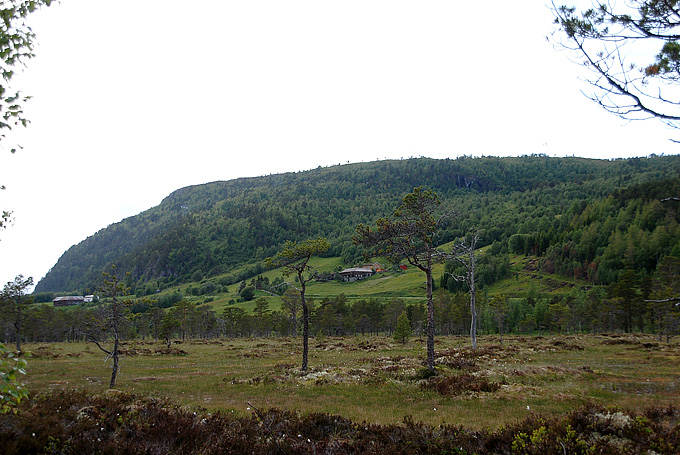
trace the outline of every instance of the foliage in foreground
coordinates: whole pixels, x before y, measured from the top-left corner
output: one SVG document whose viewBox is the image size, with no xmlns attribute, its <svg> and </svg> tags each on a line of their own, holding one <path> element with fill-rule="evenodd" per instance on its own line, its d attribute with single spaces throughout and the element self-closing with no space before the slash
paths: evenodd
<svg viewBox="0 0 680 455">
<path fill-rule="evenodd" d="M 28 397 L 28 392 L 18 380 L 17 374 L 25 375 L 25 371 L 26 361 L 14 355 L 0 342 L 0 413 L 15 412 L 17 407 L 21 402 L 21 400 Z"/>
<path fill-rule="evenodd" d="M 650 408 L 637 414 L 630 414 L 593 405 L 586 406 L 560 418 L 548 419 L 532 414 L 520 423 L 493 431 L 470 431 L 455 425 L 430 426 L 405 418 L 402 424 L 381 426 L 367 423 L 356 423 L 342 417 L 319 413 L 304 415 L 273 409 L 262 412 L 255 410 L 251 417 L 235 417 L 229 414 L 203 414 L 187 411 L 156 399 L 113 392 L 103 395 L 89 396 L 81 392 L 69 391 L 42 396 L 32 401 L 17 414 L 0 416 L 0 452 L 7 454 L 169 453 L 182 454 L 196 453 L 305 454 L 319 453 L 332 454 L 422 454 L 437 453 L 514 454 L 588 454 L 648 453 L 671 454 L 680 453 L 680 408 Z"/>
</svg>

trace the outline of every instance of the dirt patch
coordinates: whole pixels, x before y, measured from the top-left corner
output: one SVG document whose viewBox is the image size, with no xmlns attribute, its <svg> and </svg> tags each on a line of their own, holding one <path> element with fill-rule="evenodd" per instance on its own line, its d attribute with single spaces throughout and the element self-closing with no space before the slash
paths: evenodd
<svg viewBox="0 0 680 455">
<path fill-rule="evenodd" d="M 188 355 L 188 352 L 178 348 L 174 347 L 170 348 L 157 349 L 152 353 L 155 355 L 166 355 L 183 356 Z"/>
<path fill-rule="evenodd" d="M 577 368 L 571 368 L 555 365 L 547 365 L 543 366 L 526 366 L 520 369 L 515 369 L 510 373 L 520 377 L 536 375 L 538 376 L 545 375 L 579 375 L 593 373 L 592 367 L 584 366 Z"/>
<path fill-rule="evenodd" d="M 435 365 L 443 365 L 455 369 L 462 370 L 470 372 L 478 371 L 480 368 L 473 359 L 466 358 L 462 357 L 448 356 L 441 356 L 436 358 L 435 359 Z"/>
<path fill-rule="evenodd" d="M 152 376 L 149 376 L 145 377 L 140 377 L 131 379 L 131 381 L 136 382 L 142 382 L 153 381 L 158 380 L 158 377 Z"/>
<path fill-rule="evenodd" d="M 465 348 L 450 348 L 439 352 L 436 356 L 441 357 L 456 358 L 460 359 L 481 361 L 488 360 L 508 359 L 519 353 L 519 348 L 508 345 L 486 345 L 477 348 L 479 349 Z"/>
<path fill-rule="evenodd" d="M 149 355 L 153 355 L 154 351 L 147 348 L 131 347 L 129 348 L 119 348 L 119 354 L 122 355 L 126 356 Z"/>
<path fill-rule="evenodd" d="M 30 352 L 30 356 L 37 358 L 47 358 L 45 357 L 57 358 L 62 357 L 62 354 L 57 353 L 53 351 L 50 347 L 46 346 L 40 346 Z"/>
<path fill-rule="evenodd" d="M 525 341 L 526 348 L 530 353 L 545 352 L 570 351 L 581 351 L 585 349 L 582 344 L 575 342 L 579 339 L 576 337 L 563 337 L 557 338 L 535 337 L 529 341 Z"/>
<path fill-rule="evenodd" d="M 555 347 L 559 348 L 563 350 L 577 351 L 581 351 L 585 349 L 584 348 L 583 346 L 575 343 L 571 343 L 563 340 L 553 340 L 551 344 Z"/>
</svg>

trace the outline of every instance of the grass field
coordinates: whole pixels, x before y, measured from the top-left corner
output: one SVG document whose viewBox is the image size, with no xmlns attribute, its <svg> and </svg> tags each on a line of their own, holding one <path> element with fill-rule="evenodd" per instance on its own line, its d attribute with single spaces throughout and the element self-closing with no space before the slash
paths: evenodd
<svg viewBox="0 0 680 455">
<path fill-rule="evenodd" d="M 403 421 L 405 416 L 412 416 L 415 421 L 436 425 L 443 423 L 464 425 L 469 428 L 492 429 L 518 421 L 533 413 L 556 415 L 590 402 L 629 409 L 680 402 L 680 348 L 677 343 L 668 345 L 646 335 L 612 334 L 546 337 L 507 337 L 500 346 L 498 337 L 481 337 L 478 351 L 468 349 L 469 339 L 460 337 L 441 337 L 437 339 L 437 377 L 423 380 L 424 342 L 414 339 L 404 346 L 384 337 L 350 337 L 310 340 L 310 373 L 300 374 L 301 340 L 290 338 L 206 340 L 174 344 L 170 353 L 161 353 L 164 345 L 148 342 L 132 342 L 125 344 L 117 386 L 121 390 L 143 395 L 165 397 L 189 409 L 232 412 L 236 415 L 250 415 L 249 403 L 261 409 L 273 407 L 305 413 L 320 412 L 341 415 L 358 422 L 389 424 Z M 103 392 L 108 385 L 111 365 L 95 345 L 78 343 L 26 344 L 28 371 L 25 382 L 32 394 L 67 389 Z M 446 395 L 437 391 L 437 381 L 448 386 Z M 479 391 L 479 384 L 493 384 L 491 391 Z"/>
<path fill-rule="evenodd" d="M 332 298 L 341 294 L 345 295 L 350 302 L 354 300 L 376 298 L 387 299 L 398 297 L 407 302 L 421 301 L 425 303 L 425 275 L 419 270 L 411 267 L 406 271 L 380 273 L 370 278 L 353 282 L 330 281 L 326 282 L 311 281 L 307 286 L 306 296 L 318 303 L 325 298 Z M 196 296 L 184 295 L 187 299 L 201 306 L 207 297 L 211 297 L 212 302 L 205 304 L 219 314 L 228 306 L 230 300 L 238 300 L 238 284 L 234 284 L 221 294 L 210 296 Z M 311 264 L 320 271 L 330 271 L 341 264 L 341 258 L 312 258 Z M 268 300 L 270 309 L 278 311 L 281 307 L 281 298 L 258 290 L 256 294 L 256 298 L 264 297 Z M 246 302 L 240 301 L 233 306 L 252 312 L 256 302 L 252 300 Z M 261 273 L 265 277 L 271 281 L 282 276 L 280 268 Z M 177 291 L 183 292 L 188 286 L 200 287 L 200 283 L 191 283 L 186 285 L 167 289 L 163 293 L 171 293 Z M 439 263 L 434 269 L 434 275 L 437 279 L 443 273 L 444 265 Z M 288 276 L 285 280 L 292 280 L 293 276 Z"/>
<path fill-rule="evenodd" d="M 424 274 L 414 267 L 410 267 L 405 271 L 380 273 L 370 278 L 353 282 L 342 282 L 338 281 L 320 282 L 312 281 L 307 286 L 307 296 L 317 302 L 343 294 L 350 302 L 362 299 L 378 298 L 383 300 L 397 297 L 407 302 L 425 302 L 425 291 Z M 492 296 L 501 293 L 511 296 L 525 296 L 531 292 L 537 295 L 560 295 L 568 292 L 572 289 L 590 285 L 586 282 L 580 282 L 555 275 L 546 274 L 539 271 L 536 265 L 537 261 L 535 257 L 520 255 L 510 255 L 512 273 L 510 277 L 501 280 L 484 289 L 485 294 Z M 184 291 L 190 286 L 200 289 L 202 282 L 194 282 L 166 289 L 160 295 L 173 293 L 178 291 L 184 293 L 184 298 L 199 305 L 205 305 L 220 314 L 230 301 L 238 301 L 234 306 L 252 312 L 255 304 L 253 300 L 245 302 L 239 300 L 238 284 L 229 285 L 221 294 L 201 296 L 191 296 Z M 310 263 L 317 270 L 327 272 L 343 266 L 341 257 L 323 258 L 313 257 Z M 258 290 L 255 298 L 265 297 L 268 301 L 270 310 L 278 310 L 281 306 L 281 298 Z M 260 275 L 272 281 L 281 277 L 281 268 L 264 272 Z M 444 270 L 444 264 L 436 264 L 433 271 L 436 286 Z M 285 280 L 293 280 L 291 275 Z"/>
</svg>

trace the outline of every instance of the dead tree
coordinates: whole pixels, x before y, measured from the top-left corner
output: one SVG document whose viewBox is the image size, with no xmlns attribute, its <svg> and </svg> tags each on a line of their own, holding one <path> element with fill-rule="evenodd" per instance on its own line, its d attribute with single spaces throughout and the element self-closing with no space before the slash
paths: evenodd
<svg viewBox="0 0 680 455">
<path fill-rule="evenodd" d="M 466 272 L 462 275 L 457 275 L 451 272 L 447 272 L 454 280 L 466 283 L 470 296 L 471 323 L 470 332 L 472 348 L 477 350 L 477 322 L 476 299 L 476 262 L 475 251 L 477 242 L 479 238 L 478 233 L 474 233 L 470 239 L 469 242 L 465 239 L 455 243 L 452 252 L 452 258 L 465 268 Z"/>
</svg>

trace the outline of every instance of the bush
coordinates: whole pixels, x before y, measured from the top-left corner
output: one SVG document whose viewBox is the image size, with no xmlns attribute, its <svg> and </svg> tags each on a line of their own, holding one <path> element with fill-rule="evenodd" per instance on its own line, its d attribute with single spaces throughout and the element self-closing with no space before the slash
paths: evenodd
<svg viewBox="0 0 680 455">
<path fill-rule="evenodd" d="M 248 286 L 243 289 L 240 293 L 240 297 L 245 301 L 250 301 L 254 299 L 255 295 L 255 288 L 251 286 Z"/>
<path fill-rule="evenodd" d="M 466 392 L 496 392 L 500 387 L 500 383 L 491 382 L 484 376 L 476 376 L 472 374 L 464 373 L 464 374 L 445 377 L 435 377 L 422 384 L 423 388 L 435 391 L 444 396 L 460 395 Z"/>
<path fill-rule="evenodd" d="M 406 418 L 398 425 L 357 424 L 343 417 L 320 413 L 301 415 L 294 412 L 270 409 L 243 418 L 221 413 L 210 415 L 187 411 L 161 399 L 141 397 L 119 392 L 91 396 L 79 391 L 64 391 L 39 397 L 29 402 L 22 402 L 20 413 L 0 415 L 0 454 L 161 454 L 275 454 L 402 454 L 406 455 L 451 453 L 488 455 L 521 453 L 531 455 L 654 453 L 661 455 L 680 453 L 680 410 L 673 408 L 651 408 L 637 415 L 590 405 L 559 418 L 546 418 L 533 414 L 518 424 L 497 430 L 469 431 L 460 426 L 446 425 L 431 426 Z"/>
<path fill-rule="evenodd" d="M 25 371 L 26 361 L 14 355 L 0 342 L 0 413 L 15 412 L 17 407 L 23 399 L 28 397 L 28 392 L 18 380 L 17 374 L 25 375 Z"/>
</svg>

